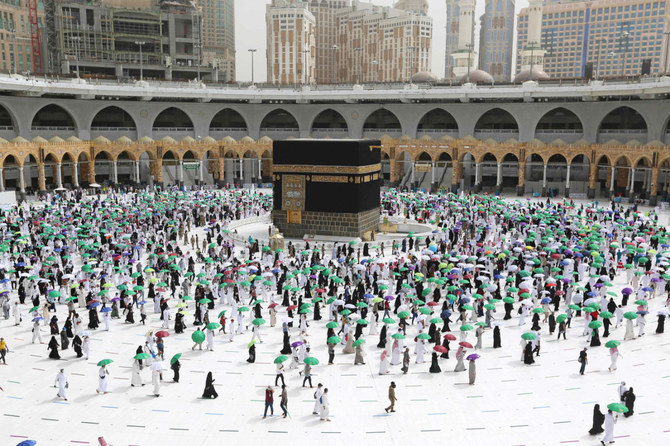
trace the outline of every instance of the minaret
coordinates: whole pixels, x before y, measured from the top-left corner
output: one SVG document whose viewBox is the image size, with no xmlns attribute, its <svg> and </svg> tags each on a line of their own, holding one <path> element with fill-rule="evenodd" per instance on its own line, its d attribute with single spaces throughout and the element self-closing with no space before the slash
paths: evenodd
<svg viewBox="0 0 670 446">
<path fill-rule="evenodd" d="M 473 40 L 474 28 L 475 0 L 460 0 L 458 4 L 459 6 L 459 22 L 458 49 L 452 55 L 454 62 L 454 66 L 453 70 L 455 77 L 459 78 L 465 76 L 476 69 L 476 53 Z"/>
<path fill-rule="evenodd" d="M 528 31 L 528 37 L 521 55 L 521 71 L 529 70 L 538 71 L 543 70 L 543 61 L 546 51 L 542 49 L 542 10 L 543 0 L 529 0 Z"/>
</svg>

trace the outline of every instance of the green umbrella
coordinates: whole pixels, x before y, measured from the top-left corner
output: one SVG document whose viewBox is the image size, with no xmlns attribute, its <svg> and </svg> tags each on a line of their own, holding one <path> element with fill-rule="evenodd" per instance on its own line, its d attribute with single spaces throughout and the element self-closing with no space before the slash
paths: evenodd
<svg viewBox="0 0 670 446">
<path fill-rule="evenodd" d="M 337 336 L 332 336 L 328 338 L 327 342 L 330 344 L 336 344 L 340 342 L 341 342 L 341 338 Z"/>
<path fill-rule="evenodd" d="M 397 322 L 394 319 L 390 318 L 386 317 L 388 318 L 385 318 L 381 321 L 385 324 L 393 324 Z"/>
<path fill-rule="evenodd" d="M 361 345 L 366 342 L 365 339 L 361 338 L 353 342 L 353 346 L 356 346 L 354 347 Z"/>
<path fill-rule="evenodd" d="M 460 331 L 469 331 L 473 329 L 474 327 L 470 325 L 463 325 L 459 327 Z"/>
<path fill-rule="evenodd" d="M 396 333 L 392 335 L 392 338 L 397 339 L 405 339 L 405 336 L 403 334 L 399 333 Z"/>
<path fill-rule="evenodd" d="M 53 290 L 48 293 L 48 295 L 51 297 L 60 297 L 60 292 L 56 290 Z"/>
<path fill-rule="evenodd" d="M 635 303 L 636 305 L 641 306 L 647 306 L 648 304 L 649 303 L 645 300 L 636 300 Z"/>
<path fill-rule="evenodd" d="M 569 308 L 576 311 L 580 311 L 581 309 L 578 305 L 572 304 L 571 304 L 567 307 Z"/>
<path fill-rule="evenodd" d="M 281 356 L 277 356 L 274 361 L 275 364 L 279 364 L 284 362 L 288 360 L 289 358 L 290 357 L 283 355 L 279 355 Z"/>
<path fill-rule="evenodd" d="M 423 307 L 419 309 L 419 312 L 422 314 L 427 315 L 431 313 L 431 309 L 427 307 Z"/>
<path fill-rule="evenodd" d="M 223 310 L 218 314 L 218 318 L 220 318 L 224 316 L 227 310 Z"/>
<path fill-rule="evenodd" d="M 338 323 L 334 321 L 333 321 L 326 323 L 326 328 L 336 328 L 338 327 Z"/>
<path fill-rule="evenodd" d="M 626 319 L 633 320 L 635 319 L 639 316 L 634 312 L 627 312 L 623 314 Z"/>
<path fill-rule="evenodd" d="M 254 325 L 259 326 L 264 324 L 267 322 L 263 319 L 261 318 L 257 318 L 252 321 L 253 326 Z"/>
<path fill-rule="evenodd" d="M 503 302 L 509 304 L 514 303 L 514 298 L 508 296 L 508 297 L 503 298 Z"/>
<path fill-rule="evenodd" d="M 534 308 L 532 311 L 532 313 L 537 314 L 544 313 L 544 309 L 542 308 Z"/>
<path fill-rule="evenodd" d="M 360 319 L 356 321 L 357 324 L 362 325 L 368 325 L 368 321 L 365 319 Z"/>
<path fill-rule="evenodd" d="M 105 366 L 114 362 L 113 360 L 109 359 L 103 359 L 96 364 L 99 366 Z"/>
<path fill-rule="evenodd" d="M 522 339 L 523 339 L 528 341 L 536 339 L 537 336 L 533 333 L 529 332 L 525 333 L 524 333 L 521 335 Z"/>
<path fill-rule="evenodd" d="M 197 344 L 200 344 L 204 342 L 206 335 L 205 337 L 205 333 L 199 330 L 192 333 L 191 339 Z"/>
<path fill-rule="evenodd" d="M 435 317 L 437 318 L 434 318 L 430 319 L 429 323 L 433 324 L 437 324 L 443 322 L 442 319 Z"/>
<path fill-rule="evenodd" d="M 219 323 L 213 322 L 211 322 L 206 325 L 206 328 L 211 330 L 215 330 L 221 327 Z"/>
<path fill-rule="evenodd" d="M 600 328 L 603 325 L 601 321 L 597 320 L 596 320 L 589 322 L 589 328 L 596 329 Z"/>
<path fill-rule="evenodd" d="M 182 355 L 182 353 L 177 353 L 171 358 L 170 363 L 172 365 L 180 359 Z"/>
<path fill-rule="evenodd" d="M 320 364 L 317 358 L 311 357 L 307 357 L 304 359 L 304 363 L 312 366 Z"/>
<path fill-rule="evenodd" d="M 620 341 L 614 340 L 609 340 L 605 345 L 605 347 L 610 348 L 615 348 L 619 346 L 621 344 Z"/>
<path fill-rule="evenodd" d="M 213 301 L 209 300 L 211 299 L 204 298 L 197 301 L 201 304 L 207 304 Z"/>
<path fill-rule="evenodd" d="M 618 403 L 611 403 L 607 405 L 608 409 L 614 412 L 623 413 L 627 413 L 629 410 L 624 404 Z"/>
<path fill-rule="evenodd" d="M 418 339 L 430 339 L 430 335 L 429 335 L 426 333 L 422 333 L 417 336 Z"/>
<path fill-rule="evenodd" d="M 150 357 L 151 356 L 147 353 L 139 353 L 134 356 L 134 359 L 139 360 L 149 359 Z"/>
<path fill-rule="evenodd" d="M 251 310 L 247 307 L 243 306 L 244 307 L 239 307 L 238 310 L 240 312 L 247 312 Z"/>
<path fill-rule="evenodd" d="M 607 311 L 604 311 L 600 313 L 599 316 L 604 319 L 609 319 L 613 317 L 613 315 L 611 312 Z"/>
<path fill-rule="evenodd" d="M 567 319 L 567 315 L 565 314 L 561 314 L 556 317 L 556 322 L 559 323 L 559 324 Z"/>
<path fill-rule="evenodd" d="M 398 312 L 397 316 L 402 319 L 404 319 L 410 317 L 410 316 L 409 312 L 405 311 L 403 311 L 399 313 Z"/>
</svg>

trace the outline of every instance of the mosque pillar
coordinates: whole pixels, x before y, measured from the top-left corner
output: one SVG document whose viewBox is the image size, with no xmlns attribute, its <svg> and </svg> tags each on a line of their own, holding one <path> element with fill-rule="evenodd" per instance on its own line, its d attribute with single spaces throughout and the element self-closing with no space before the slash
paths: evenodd
<svg viewBox="0 0 670 446">
<path fill-rule="evenodd" d="M 571 166 L 569 163 L 567 166 L 566 176 L 565 191 L 565 197 L 568 198 L 569 198 L 570 194 L 570 176 Z"/>
<path fill-rule="evenodd" d="M 157 158 L 154 163 L 155 168 L 154 169 L 154 179 L 156 184 L 161 187 L 163 186 L 163 164 L 162 159 Z"/>
<path fill-rule="evenodd" d="M 503 173 L 503 166 L 501 162 L 500 161 L 497 165 L 497 173 L 496 188 L 496 192 L 500 193 L 502 191 Z"/>
<path fill-rule="evenodd" d="M 25 185 L 24 170 L 24 166 L 20 166 L 19 169 L 19 176 L 20 192 L 23 194 L 25 194 Z"/>
<path fill-rule="evenodd" d="M 634 193 L 634 186 L 636 169 L 633 166 L 630 171 L 628 188 L 627 189 L 627 196 L 631 198 Z"/>
<path fill-rule="evenodd" d="M 56 167 L 56 179 L 58 189 L 63 187 L 62 182 L 62 164 L 60 163 L 58 163 Z"/>
<path fill-rule="evenodd" d="M 543 171 L 542 190 L 541 195 L 544 196 L 546 196 L 547 192 L 547 165 L 545 162 L 543 165 Z"/>
<path fill-rule="evenodd" d="M 523 196 L 525 192 L 525 171 L 526 167 L 525 162 L 519 162 L 518 165 L 518 173 L 517 192 L 517 196 Z"/>
<path fill-rule="evenodd" d="M 72 166 L 72 173 L 73 183 L 74 187 L 79 187 L 79 179 L 78 164 L 76 161 Z"/>
<path fill-rule="evenodd" d="M 112 180 L 114 184 L 118 184 L 118 167 L 117 162 L 116 160 L 112 162 L 113 170 Z"/>
<path fill-rule="evenodd" d="M 398 164 L 395 159 L 391 158 L 389 164 L 389 182 L 393 185 L 398 182 L 398 178 L 397 165 Z"/>
<path fill-rule="evenodd" d="M 4 168 L 0 167 L 0 192 L 4 192 L 5 191 L 4 172 Z"/>
<path fill-rule="evenodd" d="M 649 206 L 656 206 L 658 199 L 658 184 L 660 172 L 660 166 L 657 166 L 652 169 L 651 176 L 650 188 L 649 193 Z"/>
<path fill-rule="evenodd" d="M 457 193 L 462 175 L 462 166 L 461 162 L 457 159 L 453 159 L 452 164 L 452 175 L 451 184 L 452 192 Z"/>
<path fill-rule="evenodd" d="M 475 173 L 474 188 L 475 192 L 479 192 L 481 190 L 480 179 L 481 163 L 477 162 L 475 164 Z"/>
<path fill-rule="evenodd" d="M 597 180 L 598 170 L 598 166 L 594 163 L 590 163 L 589 168 L 589 186 L 587 192 L 587 198 L 591 199 L 595 198 L 595 189 Z"/>
<path fill-rule="evenodd" d="M 44 166 L 43 162 L 39 161 L 38 161 L 37 165 L 38 171 L 38 186 L 40 191 L 45 191 L 46 189 L 45 176 Z"/>
<path fill-rule="evenodd" d="M 614 197 L 615 186 L 616 166 L 615 168 L 614 166 L 610 168 L 611 172 L 610 179 L 610 189 L 609 187 L 610 193 L 610 198 Z"/>
<path fill-rule="evenodd" d="M 138 186 L 140 183 L 140 174 L 139 161 L 135 161 L 134 164 L 135 180 L 135 182 Z"/>
</svg>

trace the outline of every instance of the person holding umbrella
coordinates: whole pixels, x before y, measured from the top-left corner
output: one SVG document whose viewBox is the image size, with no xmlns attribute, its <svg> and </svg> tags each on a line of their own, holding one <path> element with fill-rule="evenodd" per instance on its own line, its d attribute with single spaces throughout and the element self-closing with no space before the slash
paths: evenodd
<svg viewBox="0 0 670 446">
<path fill-rule="evenodd" d="M 479 358 L 479 354 L 473 353 L 466 358 L 469 362 L 469 383 L 470 385 L 474 385 L 476 377 L 476 368 L 475 361 Z"/>
<path fill-rule="evenodd" d="M 396 386 L 395 382 L 392 381 L 390 384 L 388 393 L 388 397 L 390 402 L 390 405 L 384 410 L 388 413 L 391 412 L 395 412 L 394 407 L 397 400 L 395 393 Z"/>
<path fill-rule="evenodd" d="M 614 415 L 611 409 L 608 408 L 608 412 L 605 416 L 605 436 L 602 438 L 601 443 L 604 446 L 608 443 L 614 443 L 614 426 L 618 419 L 618 415 Z"/>
<path fill-rule="evenodd" d="M 173 380 L 175 383 L 179 383 L 180 376 L 179 374 L 181 366 L 179 360 L 181 356 L 181 353 L 177 353 L 179 354 L 174 355 L 172 359 L 170 360 L 171 368 L 173 371 Z"/>
<path fill-rule="evenodd" d="M 105 394 L 109 393 L 108 388 L 108 379 L 109 373 L 106 366 L 108 360 L 104 360 L 98 363 L 100 367 L 98 372 L 98 376 L 99 380 L 98 381 L 99 385 L 96 391 L 99 395 L 101 393 Z"/>
</svg>

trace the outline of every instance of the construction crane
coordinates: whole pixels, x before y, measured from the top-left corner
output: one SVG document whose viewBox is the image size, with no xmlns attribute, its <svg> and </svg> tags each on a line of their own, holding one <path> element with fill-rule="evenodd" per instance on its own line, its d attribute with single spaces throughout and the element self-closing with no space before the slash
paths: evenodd
<svg viewBox="0 0 670 446">
<path fill-rule="evenodd" d="M 33 69 L 34 73 L 43 73 L 40 38 L 38 16 L 38 0 L 28 0 L 29 12 L 29 18 L 31 38 L 31 45 L 32 49 L 31 52 L 33 60 Z"/>
</svg>

